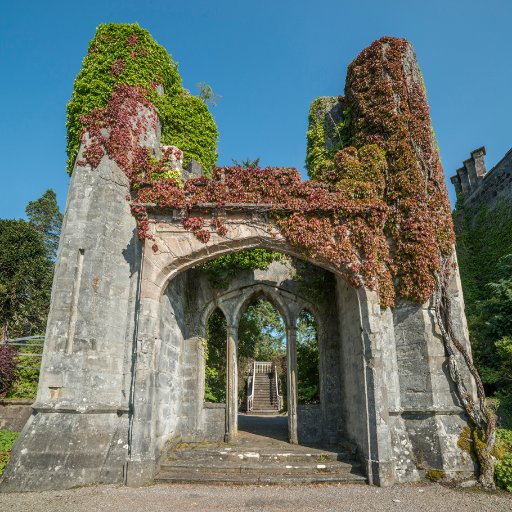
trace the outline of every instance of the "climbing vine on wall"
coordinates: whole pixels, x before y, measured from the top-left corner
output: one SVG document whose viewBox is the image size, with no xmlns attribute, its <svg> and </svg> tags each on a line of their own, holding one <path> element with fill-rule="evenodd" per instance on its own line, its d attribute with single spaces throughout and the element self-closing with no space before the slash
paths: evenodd
<svg viewBox="0 0 512 512">
<path fill-rule="evenodd" d="M 213 232 L 225 237 L 228 229 L 221 218 L 213 218 L 209 223 L 202 217 L 191 217 L 187 212 L 199 205 L 209 203 L 221 208 L 225 203 L 252 204 L 263 206 L 289 242 L 298 247 L 310 258 L 322 260 L 336 268 L 354 286 L 364 285 L 379 292 L 382 306 L 394 304 L 396 283 L 401 296 L 422 303 L 431 296 L 435 288 L 434 272 L 439 271 L 441 254 L 451 254 L 453 233 L 448 203 L 438 156 L 433 141 L 425 95 L 421 80 L 415 81 L 404 76 L 401 64 L 409 47 L 403 40 L 381 40 L 363 52 L 349 68 L 346 100 L 351 112 L 349 127 L 353 144 L 338 151 L 331 160 L 318 163 L 316 181 L 303 182 L 295 169 L 249 169 L 241 167 L 216 168 L 212 176 L 189 179 L 182 186 L 174 179 L 158 179 L 164 174 L 169 157 L 164 153 L 159 161 L 139 142 L 148 138 L 158 119 L 157 107 L 144 87 L 115 83 L 107 105 L 81 117 L 85 127 L 82 133 L 84 161 L 96 168 L 104 151 L 118 163 L 130 179 L 132 191 L 132 210 L 138 221 L 140 238 L 152 239 L 145 204 L 184 210 L 183 226 L 207 244 Z M 395 90 L 387 83 L 379 83 L 382 67 L 392 74 Z M 407 99 L 408 109 L 403 106 L 398 115 L 395 104 L 397 95 Z M 121 76 L 126 68 L 116 62 L 114 74 Z M 385 43 L 391 47 L 382 59 L 382 47 Z"/>
<path fill-rule="evenodd" d="M 260 248 L 246 250 L 221 256 L 202 264 L 198 266 L 198 269 L 206 273 L 212 285 L 216 288 L 224 288 L 240 271 L 247 270 L 266 270 L 272 262 L 281 260 L 283 257 L 282 253 Z"/>
<path fill-rule="evenodd" d="M 317 179 L 317 170 L 321 166 L 328 160 L 332 160 L 337 150 L 341 149 L 351 143 L 351 135 L 349 130 L 350 118 L 350 112 L 348 108 L 344 108 L 343 97 L 319 97 L 311 103 L 308 120 L 309 127 L 306 136 L 307 140 L 306 167 L 310 178 Z"/>
<path fill-rule="evenodd" d="M 192 158 L 201 163 L 207 174 L 211 171 L 216 162 L 216 152 L 217 130 L 215 123 L 204 102 L 199 98 L 191 95 L 182 87 L 177 65 L 162 46 L 158 45 L 152 38 L 148 31 L 135 24 L 111 24 L 100 24 L 90 44 L 80 72 L 75 81 L 73 94 L 67 108 L 67 131 L 68 174 L 72 172 L 80 143 L 80 138 L 87 123 L 87 119 L 96 109 L 105 109 L 109 103 L 115 90 L 121 85 L 139 88 L 154 107 L 162 124 L 162 144 L 177 146 L 184 152 L 185 164 Z"/>
</svg>

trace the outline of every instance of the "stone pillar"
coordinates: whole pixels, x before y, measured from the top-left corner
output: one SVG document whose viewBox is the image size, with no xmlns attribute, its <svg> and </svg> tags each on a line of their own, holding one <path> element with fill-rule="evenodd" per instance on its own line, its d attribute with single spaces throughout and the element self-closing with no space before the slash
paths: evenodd
<svg viewBox="0 0 512 512">
<path fill-rule="evenodd" d="M 227 387 L 226 394 L 226 425 L 225 442 L 231 442 L 235 437 L 237 433 L 238 419 L 238 380 L 237 357 L 237 327 L 228 324 L 227 329 L 227 348 L 226 383 Z"/>
<path fill-rule="evenodd" d="M 297 427 L 297 405 L 298 401 L 297 378 L 297 363 L 296 340 L 297 332 L 295 324 L 287 329 L 287 395 L 288 417 L 289 442 L 293 444 L 298 444 Z"/>
<path fill-rule="evenodd" d="M 466 167 L 462 167 L 456 171 L 458 177 L 459 177 L 461 189 L 462 193 L 464 197 L 468 196 L 471 192 L 471 187 Z"/>
<path fill-rule="evenodd" d="M 77 164 L 72 175 L 53 282 L 52 295 L 37 397 L 33 413 L 20 436 L 3 477 L 2 490 L 18 491 L 68 488 L 99 483 L 122 483 L 128 443 L 129 381 L 130 361 L 135 304 L 133 295 L 139 275 L 140 245 L 136 237 L 136 225 L 125 197 L 129 192 L 128 179 L 114 161 L 104 156 L 97 168 Z M 78 162 L 85 151 L 82 145 Z"/>
</svg>

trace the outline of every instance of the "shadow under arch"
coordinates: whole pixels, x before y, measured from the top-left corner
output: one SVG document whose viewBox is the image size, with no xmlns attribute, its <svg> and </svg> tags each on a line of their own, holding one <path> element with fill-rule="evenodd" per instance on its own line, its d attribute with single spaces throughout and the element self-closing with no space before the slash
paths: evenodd
<svg viewBox="0 0 512 512">
<path fill-rule="evenodd" d="M 298 382 L 298 406 L 305 405 L 319 404 L 322 398 L 325 400 L 329 398 L 324 396 L 323 398 L 321 377 L 324 373 L 325 361 L 325 354 L 320 345 L 325 342 L 325 337 L 320 335 L 317 318 L 307 307 L 303 307 L 298 314 L 296 319 L 295 326 L 297 330 L 297 360 Z"/>
<path fill-rule="evenodd" d="M 208 403 L 225 403 L 226 397 L 226 361 L 227 321 L 226 316 L 220 307 L 216 306 L 210 313 L 208 317 L 205 329 L 205 335 L 203 344 L 205 357 L 204 360 L 204 401 Z"/>
</svg>

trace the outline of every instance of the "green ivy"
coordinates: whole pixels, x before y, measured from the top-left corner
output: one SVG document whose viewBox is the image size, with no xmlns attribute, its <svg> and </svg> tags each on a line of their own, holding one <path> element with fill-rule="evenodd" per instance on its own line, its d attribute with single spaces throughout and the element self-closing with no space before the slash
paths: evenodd
<svg viewBox="0 0 512 512">
<path fill-rule="evenodd" d="M 307 141 L 306 166 L 310 179 L 316 179 L 318 169 L 323 166 L 332 159 L 337 151 L 351 144 L 351 138 L 349 129 L 350 121 L 350 112 L 348 108 L 344 109 L 340 120 L 336 120 L 332 117 L 331 112 L 336 105 L 342 101 L 339 97 L 318 97 L 311 103 L 308 120 Z"/>
<path fill-rule="evenodd" d="M 461 197 L 459 196 L 454 213 L 455 227 L 457 242 L 457 254 L 463 288 L 466 307 L 469 314 L 473 313 L 478 301 L 487 298 L 488 293 L 486 285 L 499 278 L 498 262 L 502 256 L 512 253 L 512 207 L 506 200 L 499 201 L 494 208 L 490 209 L 485 205 L 475 209 L 469 209 L 464 205 Z"/>
<path fill-rule="evenodd" d="M 496 484 L 500 487 L 512 492 L 512 453 L 510 453 L 501 460 L 497 462 L 495 466 L 495 470 Z"/>
<path fill-rule="evenodd" d="M 84 125 L 81 120 L 82 116 L 89 114 L 96 108 L 105 108 L 110 100 L 114 88 L 117 83 L 145 87 L 158 112 L 162 125 L 162 144 L 178 146 L 184 153 L 184 164 L 193 159 L 199 161 L 208 175 L 215 165 L 217 157 L 216 147 L 217 137 L 217 129 L 213 118 L 204 102 L 199 98 L 192 96 L 182 87 L 177 65 L 164 48 L 156 43 L 148 31 L 135 24 L 119 24 L 111 23 L 100 25 L 88 48 L 88 54 L 84 59 L 82 69 L 75 80 L 73 93 L 67 107 L 67 144 L 68 164 L 67 171 L 71 174 L 79 148 L 81 135 Z M 155 89 L 155 85 L 162 85 L 164 92 L 161 97 Z"/>
<path fill-rule="evenodd" d="M 280 253 L 264 249 L 258 248 L 257 249 L 245 250 L 219 257 L 198 266 L 198 269 L 206 274 L 213 287 L 221 289 L 227 287 L 229 283 L 240 271 L 247 270 L 266 270 L 273 261 L 280 261 L 284 256 Z"/>
<path fill-rule="evenodd" d="M 510 383 L 510 366 L 512 362 L 512 324 L 510 320 L 512 283 L 511 271 L 512 265 L 512 207 L 504 200 L 500 200 L 492 209 L 486 205 L 469 208 L 459 196 L 454 213 L 455 227 L 457 239 L 457 253 L 470 335 L 474 359 L 488 394 L 496 403 L 499 424 L 507 428 L 512 428 L 512 387 Z"/>
<path fill-rule="evenodd" d="M 11 389 L 7 397 L 11 399 L 33 399 L 36 397 L 40 371 L 41 359 L 38 355 L 42 355 L 43 348 L 40 340 L 31 340 L 21 347 L 18 352 L 32 355 L 18 355 L 16 369 L 14 375 L 14 381 Z"/>
</svg>

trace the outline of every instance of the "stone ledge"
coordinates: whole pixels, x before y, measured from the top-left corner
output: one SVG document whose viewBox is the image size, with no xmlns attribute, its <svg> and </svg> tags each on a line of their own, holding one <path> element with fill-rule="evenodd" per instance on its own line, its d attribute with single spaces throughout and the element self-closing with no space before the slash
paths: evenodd
<svg viewBox="0 0 512 512">
<path fill-rule="evenodd" d="M 29 406 L 33 404 L 34 402 L 33 398 L 29 400 L 27 399 L 0 399 L 0 406 L 7 406 L 18 405 Z"/>
<path fill-rule="evenodd" d="M 451 408 L 435 409 L 431 408 L 417 409 L 412 409 L 389 410 L 389 416 L 397 416 L 413 414 L 418 415 L 453 415 L 466 414 L 464 409 L 461 407 L 453 407 Z"/>
<path fill-rule="evenodd" d="M 203 404 L 203 408 L 206 409 L 224 409 L 226 408 L 226 404 L 222 403 L 218 403 L 204 402 Z"/>
<path fill-rule="evenodd" d="M 125 406 L 99 405 L 82 408 L 73 406 L 62 406 L 50 404 L 36 403 L 31 406 L 33 410 L 39 413 L 60 413 L 83 414 L 115 414 L 120 415 L 129 413 L 129 408 Z"/>
</svg>

